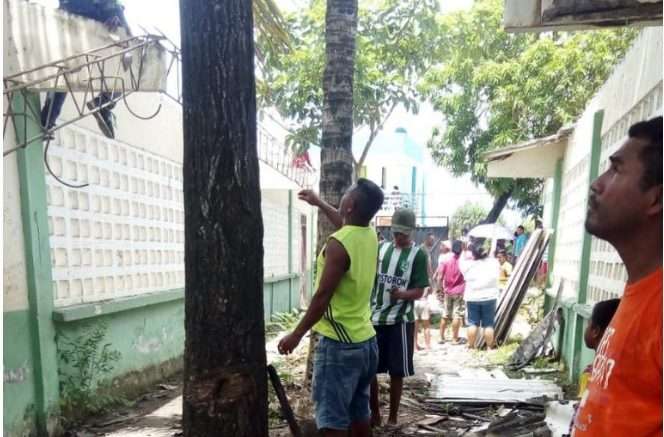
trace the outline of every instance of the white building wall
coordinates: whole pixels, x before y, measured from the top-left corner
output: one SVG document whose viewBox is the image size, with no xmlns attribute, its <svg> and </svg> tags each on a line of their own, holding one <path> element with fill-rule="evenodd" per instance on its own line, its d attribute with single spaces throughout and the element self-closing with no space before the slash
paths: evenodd
<svg viewBox="0 0 664 437">
<path fill-rule="evenodd" d="M 304 274 L 312 265 L 313 259 L 312 253 L 313 249 L 311 231 L 312 222 L 316 220 L 316 216 L 312 212 L 312 207 L 297 199 L 297 191 L 293 190 L 292 199 L 292 214 L 290 240 L 288 230 L 288 190 L 262 190 L 262 203 L 264 226 L 264 251 L 265 255 L 264 268 L 264 274 L 266 278 L 273 276 L 281 276 L 290 273 Z M 301 216 L 305 216 L 306 225 L 305 270 L 302 269 L 302 239 Z M 288 248 L 290 244 L 292 265 L 290 272 L 288 264 Z"/>
<path fill-rule="evenodd" d="M 288 236 L 288 192 L 282 191 L 266 190 L 262 192 L 262 205 L 264 224 L 264 275 L 267 279 L 272 276 L 281 276 L 289 273 L 288 262 L 288 247 L 289 243 Z"/>
<path fill-rule="evenodd" d="M 575 129 L 569 140 L 564 160 L 560 213 L 558 224 L 558 235 L 554 268 L 554 276 L 564 279 L 564 295 L 574 297 L 578 293 L 582 245 L 589 187 L 589 170 L 592 139 L 593 118 L 596 111 L 603 109 L 602 142 L 599 174 L 607 168 L 607 158 L 625 141 L 629 125 L 662 113 L 662 27 L 643 29 L 625 57 L 589 104 L 576 124 Z M 592 238 L 588 299 L 590 303 L 621 295 L 626 279 L 624 267 L 614 249 L 608 243 Z M 550 180 L 546 186 L 552 185 Z"/>
<path fill-rule="evenodd" d="M 21 212 L 21 197 L 16 152 L 3 158 L 3 312 L 23 310 L 28 309 L 28 300 L 25 250 Z M 7 127 L 8 131 L 4 136 L 3 149 L 7 150 L 15 147 L 15 134 L 10 122 Z"/>
</svg>

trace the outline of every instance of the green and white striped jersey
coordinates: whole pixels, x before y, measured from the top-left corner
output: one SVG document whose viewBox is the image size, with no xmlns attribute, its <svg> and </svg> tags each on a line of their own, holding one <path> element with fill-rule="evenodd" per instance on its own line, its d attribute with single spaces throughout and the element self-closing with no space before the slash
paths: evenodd
<svg viewBox="0 0 664 437">
<path fill-rule="evenodd" d="M 403 249 L 397 247 L 391 242 L 383 242 L 379 248 L 379 255 L 376 279 L 372 293 L 372 324 L 377 325 L 389 325 L 404 322 L 414 322 L 413 306 L 415 301 L 409 300 L 393 300 L 391 294 L 392 287 L 396 287 L 403 290 L 429 287 L 428 268 L 428 258 L 426 252 L 419 246 L 412 242 L 411 247 Z"/>
</svg>

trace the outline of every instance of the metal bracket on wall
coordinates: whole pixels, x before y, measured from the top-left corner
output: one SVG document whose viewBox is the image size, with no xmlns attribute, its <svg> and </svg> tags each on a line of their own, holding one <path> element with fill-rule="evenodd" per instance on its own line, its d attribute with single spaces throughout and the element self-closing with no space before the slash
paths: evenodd
<svg viewBox="0 0 664 437">
<path fill-rule="evenodd" d="M 7 125 L 10 119 L 16 133 L 18 117 L 24 119 L 22 140 L 13 148 L 3 151 L 3 157 L 36 141 L 44 141 L 44 163 L 50 174 L 61 183 L 72 188 L 81 188 L 87 185 L 72 185 L 62 180 L 51 170 L 48 160 L 48 151 L 54 132 L 117 103 L 123 101 L 129 113 L 142 120 L 148 120 L 155 117 L 161 111 L 161 103 L 152 114 L 144 116 L 136 113 L 129 105 L 126 97 L 141 89 L 145 71 L 145 61 L 148 51 L 158 45 L 163 49 L 164 36 L 145 35 L 131 37 L 121 41 L 71 56 L 11 75 L 3 78 L 4 91 L 3 138 L 7 131 Z M 76 116 L 69 120 L 55 124 L 49 128 L 41 124 L 41 108 L 36 106 L 32 100 L 27 98 L 28 93 L 50 88 L 69 95 L 74 104 Z M 179 72 L 179 50 L 174 46 L 163 51 L 169 56 L 166 76 L 175 68 Z M 27 119 L 31 119 L 41 128 L 39 133 L 28 138 L 27 131 Z M 82 91 L 80 83 L 75 83 L 75 75 L 83 73 L 87 84 Z M 22 105 L 17 108 L 13 104 L 16 95 L 22 96 Z M 95 90 L 104 93 L 106 97 L 95 102 Z M 53 104 L 45 118 L 50 119 Z M 168 96 L 178 101 L 179 97 Z"/>
</svg>

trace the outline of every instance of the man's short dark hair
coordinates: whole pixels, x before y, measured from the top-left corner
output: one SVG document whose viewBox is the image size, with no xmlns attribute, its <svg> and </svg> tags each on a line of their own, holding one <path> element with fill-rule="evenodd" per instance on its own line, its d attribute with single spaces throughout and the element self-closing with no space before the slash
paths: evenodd
<svg viewBox="0 0 664 437">
<path fill-rule="evenodd" d="M 463 249 L 462 242 L 459 240 L 455 240 L 452 242 L 452 246 L 451 250 L 455 255 L 459 255 L 461 254 Z"/>
<path fill-rule="evenodd" d="M 621 299 L 608 299 L 610 300 L 601 301 L 596 304 L 593 309 L 591 317 L 591 322 L 594 326 L 599 328 L 603 332 L 607 328 L 617 309 Z"/>
<path fill-rule="evenodd" d="M 364 178 L 359 178 L 356 183 L 353 189 L 358 197 L 355 206 L 357 214 L 357 218 L 368 223 L 382 207 L 384 196 L 382 189 L 372 181 Z"/>
<path fill-rule="evenodd" d="M 517 229 L 521 229 L 521 230 L 525 231 L 525 229 L 523 225 L 519 225 L 517 228 Z"/>
<path fill-rule="evenodd" d="M 663 118 L 660 116 L 649 120 L 640 122 L 635 124 L 630 127 L 628 133 L 629 137 L 643 140 L 647 143 L 639 154 L 645 169 L 640 182 L 641 189 L 646 190 L 657 185 L 662 185 L 662 160 L 663 138 Z"/>
</svg>

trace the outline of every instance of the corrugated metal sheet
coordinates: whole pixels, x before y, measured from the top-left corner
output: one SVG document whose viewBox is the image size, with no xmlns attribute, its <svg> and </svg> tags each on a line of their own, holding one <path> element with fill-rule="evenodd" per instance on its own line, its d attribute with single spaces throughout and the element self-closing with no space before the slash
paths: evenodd
<svg viewBox="0 0 664 437">
<path fill-rule="evenodd" d="M 534 398 L 545 396 L 550 399 L 562 399 L 563 393 L 560 387 L 549 381 L 538 379 L 506 379 L 466 377 L 455 377 L 443 375 L 433 380 L 429 394 L 430 401 L 437 402 L 484 403 L 525 403 Z"/>
</svg>

